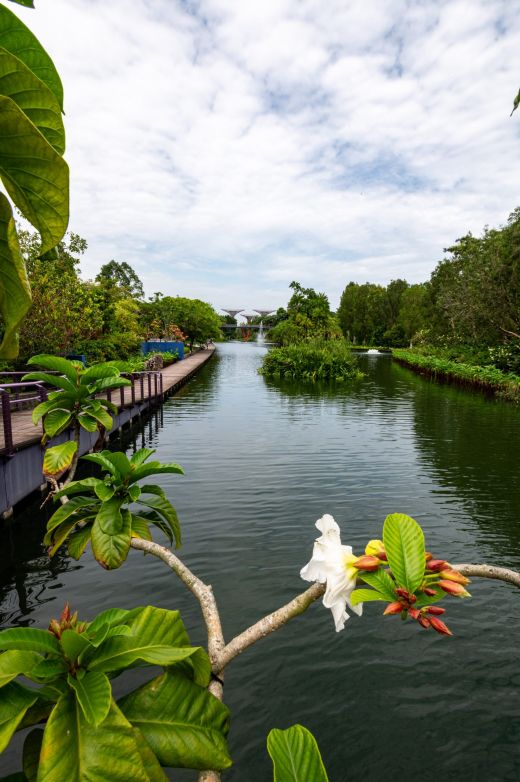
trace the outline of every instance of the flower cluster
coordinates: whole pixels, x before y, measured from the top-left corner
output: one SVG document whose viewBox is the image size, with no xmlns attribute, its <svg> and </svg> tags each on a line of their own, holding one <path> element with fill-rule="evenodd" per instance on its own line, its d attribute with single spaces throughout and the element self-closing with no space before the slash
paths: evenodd
<svg viewBox="0 0 520 782">
<path fill-rule="evenodd" d="M 363 555 L 355 557 L 350 546 L 341 545 L 339 526 L 328 513 L 315 523 L 322 535 L 315 541 L 311 561 L 300 571 L 301 578 L 326 584 L 323 605 L 331 609 L 337 631 L 342 630 L 348 617 L 346 606 L 361 616 L 363 602 L 378 600 L 388 602 L 384 615 L 400 615 L 404 621 L 409 617 L 425 629 L 432 628 L 442 635 L 452 635 L 451 631 L 439 617 L 445 613 L 445 609 L 434 604 L 446 596 L 470 597 L 465 587 L 470 581 L 445 560 L 435 558 L 424 547 L 424 536 L 420 527 L 413 519 L 402 514 L 393 514 L 386 518 L 382 540 L 370 540 Z M 356 589 L 358 582 L 367 584 L 373 589 Z"/>
</svg>

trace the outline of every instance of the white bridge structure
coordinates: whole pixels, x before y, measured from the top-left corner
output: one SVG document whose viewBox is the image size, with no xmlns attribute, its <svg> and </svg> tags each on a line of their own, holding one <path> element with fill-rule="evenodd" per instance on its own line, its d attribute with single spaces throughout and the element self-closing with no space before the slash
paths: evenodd
<svg viewBox="0 0 520 782">
<path fill-rule="evenodd" d="M 220 327 L 226 330 L 234 330 L 238 329 L 247 330 L 263 330 L 263 320 L 268 318 L 269 315 L 274 314 L 275 310 L 273 309 L 254 309 L 252 313 L 246 312 L 242 309 L 227 308 L 221 308 L 223 312 L 224 312 L 235 320 L 237 315 L 241 315 L 246 321 L 246 323 L 228 324 L 224 324 Z M 253 324 L 251 321 L 259 315 L 261 319 L 260 324 Z"/>
</svg>

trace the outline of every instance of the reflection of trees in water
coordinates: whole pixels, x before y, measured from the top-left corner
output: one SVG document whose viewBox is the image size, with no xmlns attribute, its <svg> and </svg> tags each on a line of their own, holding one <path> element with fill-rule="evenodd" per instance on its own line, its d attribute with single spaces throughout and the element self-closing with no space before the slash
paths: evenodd
<svg viewBox="0 0 520 782">
<path fill-rule="evenodd" d="M 478 392 L 468 392 L 422 380 L 415 388 L 414 425 L 417 445 L 422 459 L 439 484 L 453 490 L 457 500 L 462 500 L 469 513 L 485 534 L 486 545 L 492 545 L 497 533 L 505 536 L 516 554 L 520 554 L 520 479 L 518 468 L 520 461 L 520 411 L 514 405 L 486 398 Z M 502 554 L 505 547 L 499 541 L 499 549 Z"/>
<path fill-rule="evenodd" d="M 26 619 L 32 612 L 36 605 L 41 605 L 52 600 L 52 596 L 45 596 L 45 592 L 49 585 L 56 581 L 61 573 L 81 568 L 79 564 L 69 558 L 61 551 L 51 560 L 47 555 L 42 544 L 48 512 L 39 510 L 41 498 L 26 505 L 23 510 L 19 510 L 14 518 L 2 523 L 0 530 L 0 549 L 2 553 L 0 564 L 0 624 L 31 624 L 30 620 Z"/>
</svg>

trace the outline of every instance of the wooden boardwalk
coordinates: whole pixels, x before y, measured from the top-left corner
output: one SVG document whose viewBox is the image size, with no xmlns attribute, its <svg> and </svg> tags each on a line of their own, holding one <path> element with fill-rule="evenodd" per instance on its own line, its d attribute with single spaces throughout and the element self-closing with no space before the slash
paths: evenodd
<svg viewBox="0 0 520 782">
<path fill-rule="evenodd" d="M 182 361 L 175 363 L 157 373 L 157 382 L 161 374 L 163 385 L 162 390 L 164 398 L 174 392 L 182 385 L 205 363 L 210 359 L 214 352 L 214 348 L 200 350 Z M 140 403 L 145 402 L 151 397 L 151 404 L 158 404 L 157 394 L 159 389 L 155 385 L 155 377 L 151 376 L 149 385 L 148 378 L 144 378 L 144 383 L 138 380 L 133 383 L 133 390 L 131 386 L 111 391 L 111 401 L 118 406 L 119 410 L 134 408 Z M 35 427 L 32 421 L 32 410 L 20 410 L 12 413 L 13 443 L 16 451 L 41 440 L 43 432 L 41 423 Z M 0 416 L 0 450 L 5 447 L 3 423 Z"/>
</svg>

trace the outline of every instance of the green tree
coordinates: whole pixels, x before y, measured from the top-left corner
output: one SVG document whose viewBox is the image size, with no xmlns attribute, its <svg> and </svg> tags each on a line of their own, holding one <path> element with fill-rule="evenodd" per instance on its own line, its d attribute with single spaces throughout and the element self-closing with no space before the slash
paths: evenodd
<svg viewBox="0 0 520 782">
<path fill-rule="evenodd" d="M 141 299 L 145 296 L 142 282 L 132 267 L 126 262 L 119 262 L 112 260 L 108 263 L 103 265 L 100 271 L 96 277 L 96 282 L 112 285 L 117 289 L 121 298 L 134 298 Z"/>
<path fill-rule="evenodd" d="M 3 337 L 0 346 L 0 358 L 8 359 L 17 358 L 19 342 L 18 329 L 31 304 L 31 291 L 13 217 L 12 202 L 40 234 L 40 254 L 47 257 L 66 232 L 68 221 L 69 199 L 68 168 L 62 157 L 65 147 L 65 137 L 62 119 L 63 93 L 61 82 L 52 61 L 36 38 L 17 16 L 0 4 L 0 139 L 0 178 L 7 193 L 0 193 L 0 312 L 3 323 Z M 33 6 L 29 0 L 14 0 L 20 4 Z"/>
</svg>

